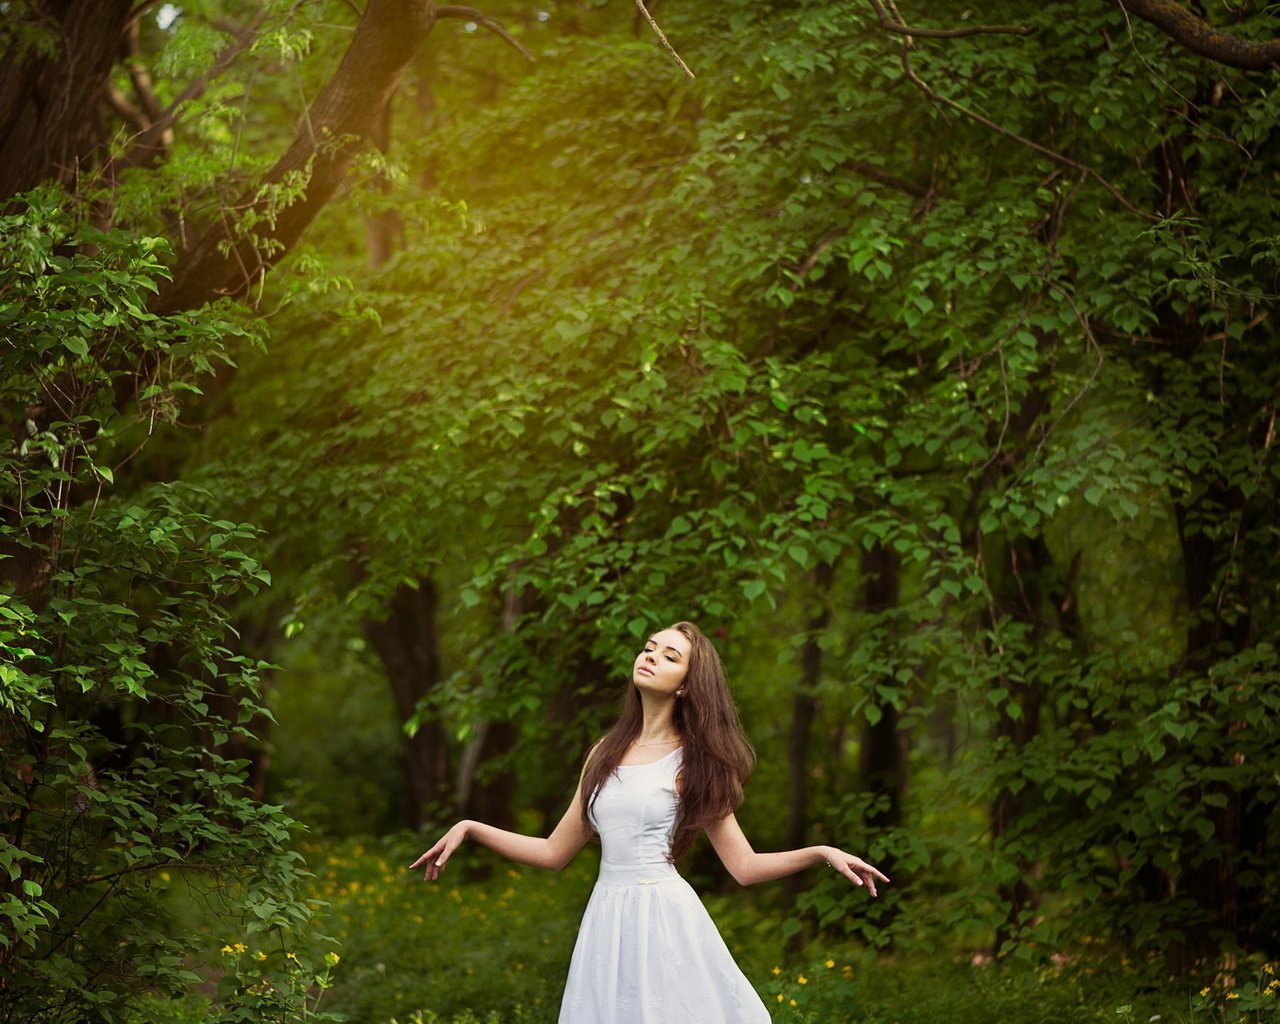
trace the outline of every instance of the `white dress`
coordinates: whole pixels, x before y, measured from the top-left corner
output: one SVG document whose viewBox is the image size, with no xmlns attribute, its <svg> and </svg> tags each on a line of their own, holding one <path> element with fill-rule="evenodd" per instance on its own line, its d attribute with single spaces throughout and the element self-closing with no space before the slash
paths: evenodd
<svg viewBox="0 0 1280 1024">
<path fill-rule="evenodd" d="M 602 858 L 598 878 L 583 917 L 572 957 L 558 1024 L 769 1024 L 768 1010 L 736 964 L 698 896 L 667 859 L 678 807 L 676 776 L 683 757 L 679 749 L 652 764 L 621 766 L 602 788 L 589 817 L 602 842 Z"/>
</svg>

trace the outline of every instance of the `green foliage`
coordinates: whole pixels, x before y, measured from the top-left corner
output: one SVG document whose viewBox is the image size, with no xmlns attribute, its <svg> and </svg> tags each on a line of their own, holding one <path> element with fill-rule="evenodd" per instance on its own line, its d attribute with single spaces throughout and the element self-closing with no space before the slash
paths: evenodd
<svg viewBox="0 0 1280 1024">
<path fill-rule="evenodd" d="M 128 1019 L 139 1024 L 186 1024 L 197 1021 L 225 1024 L 254 1024 L 301 1021 L 330 1022 L 344 1020 L 343 1016 L 319 1009 L 326 993 L 332 986 L 332 974 L 342 957 L 331 950 L 313 963 L 308 954 L 284 949 L 252 949 L 242 941 L 225 945 L 219 950 L 221 973 L 217 980 L 217 998 L 212 1000 L 207 997 L 146 994 L 137 1000 Z"/>
<path fill-rule="evenodd" d="M 288 843 L 296 824 L 278 806 L 258 804 L 244 786 L 247 760 L 227 753 L 261 707 L 260 677 L 267 665 L 230 648 L 227 602 L 270 581 L 253 551 L 258 533 L 252 526 L 204 515 L 194 490 L 182 484 L 147 486 L 126 497 L 114 494 L 115 474 L 158 421 L 174 418 L 183 398 L 226 354 L 227 339 L 247 336 L 245 329 L 211 314 L 152 315 L 144 301 L 163 275 L 161 240 L 83 228 L 65 198 L 44 191 L 27 197 L 0 222 L 0 318 L 5 326 L 3 377 L 8 421 L 16 430 L 2 456 L 3 542 L 12 588 L 0 605 L 0 802 L 7 825 L 0 847 L 4 878 L 0 1005 L 30 1021 L 120 1020 L 143 991 L 179 992 L 200 979 L 190 968 L 201 939 L 172 929 L 158 878 L 176 872 L 255 933 L 304 929 L 313 912 L 298 889 L 306 873 Z M 134 387 L 137 405 L 121 408 L 116 392 Z"/>
<path fill-rule="evenodd" d="M 182 988 L 198 947 L 170 938 L 148 879 L 173 868 L 235 880 L 226 897 L 257 929 L 306 925 L 283 814 L 244 795 L 245 755 L 262 730 L 261 649 L 232 637 L 232 619 L 284 624 L 313 701 L 377 682 L 354 641 L 403 585 L 439 584 L 446 675 L 409 723 L 443 722 L 453 763 L 483 723 L 516 723 L 522 742 L 487 769 L 520 767 L 520 801 L 562 807 L 582 748 L 614 712 L 620 654 L 658 623 L 694 616 L 718 636 L 763 761 L 741 817 L 760 848 L 780 842 L 787 773 L 809 780 L 815 834 L 891 861 L 897 887 L 865 914 L 856 894 L 818 878 L 786 929 L 917 951 L 941 932 L 1035 961 L 1097 935 L 1135 949 L 1262 947 L 1276 935 L 1277 678 L 1275 393 L 1277 104 L 1269 79 L 1207 64 L 1113 5 L 986 5 L 981 18 L 1032 27 L 1033 36 L 905 37 L 881 31 L 870 4 L 682 3 L 662 19 L 700 78 L 690 84 L 612 11 L 557 9 L 521 30 L 540 47 L 534 70 L 504 51 L 474 74 L 482 34 L 444 22 L 393 120 L 393 148 L 358 167 L 349 199 L 285 279 L 270 353 L 228 308 L 159 318 L 145 309 L 171 255 L 156 233 L 244 195 L 322 80 L 325 51 L 349 29 L 349 5 L 279 1 L 240 65 L 190 104 L 167 160 L 87 189 L 135 231 L 84 229 L 61 196 L 38 192 L 0 222 L 0 333 L 4 333 L 6 594 L 0 597 L 0 767 L 13 826 L 0 846 L 7 969 L 34 963 L 29 992 L 69 993 L 68 1012 L 102 1015 L 141 987 Z M 291 749 L 278 760 L 298 809 L 381 753 L 316 823 L 380 828 L 393 738 L 383 720 L 336 766 Z M 219 23 L 258 5 L 190 3 L 175 28 L 146 19 L 141 45 L 167 102 L 229 42 Z M 908 752 L 904 819 L 858 762 L 890 715 Z M 241 366 L 229 392 L 199 408 L 215 423 L 199 443 L 151 442 L 232 354 Z M 360 214 L 397 213 L 402 250 L 375 274 L 363 271 Z M 806 766 L 786 765 L 787 706 L 799 695 L 819 701 Z M 947 3 L 901 12 L 908 22 L 948 28 L 973 22 L 969 7 Z M 181 483 L 152 486 L 141 444 L 172 457 Z M 1240 12 L 1239 33 L 1275 38 L 1275 12 Z M 343 997 L 387 1016 L 372 973 Z M 271 190 L 270 219 L 301 194 L 297 177 Z M 279 699 L 296 724 L 322 714 L 294 692 Z M 875 559 L 891 566 L 893 599 L 873 600 Z M 429 1012 L 466 1015 L 471 985 Z M 821 653 L 817 681 L 801 676 L 810 639 Z M 71 866 L 46 851 L 84 849 Z"/>
<path fill-rule="evenodd" d="M 392 697 L 362 637 L 345 637 L 336 629 L 327 645 L 316 642 L 289 645 L 282 653 L 279 672 L 270 689 L 270 704 L 276 724 L 272 731 L 271 800 L 286 804 L 291 815 L 306 822 L 310 831 L 320 835 L 378 834 L 399 827 L 404 815 L 403 739 Z M 325 634 L 323 618 L 314 623 L 320 633 Z"/>
<path fill-rule="evenodd" d="M 450 1020 L 470 1010 L 528 1016 L 530 1020 L 553 1019 L 572 947 L 572 938 L 592 881 L 593 864 L 580 862 L 561 874 L 544 873 L 498 861 L 477 847 L 468 847 L 458 867 L 483 865 L 491 877 L 480 882 L 466 874 L 431 885 L 406 868 L 421 852 L 421 839 L 398 833 L 377 841 L 356 838 L 304 848 L 317 874 L 313 894 L 330 906 L 327 925 L 343 943 L 343 961 L 336 975 L 330 1008 L 352 1020 L 404 1019 L 411 1010 L 428 1010 Z"/>
<path fill-rule="evenodd" d="M 549 1024 L 556 1019 L 576 922 L 587 897 L 595 864 L 587 853 L 561 875 L 514 867 L 478 847 L 465 846 L 448 868 L 461 874 L 430 885 L 404 867 L 421 851 L 421 840 L 404 835 L 308 843 L 303 848 L 317 872 L 312 894 L 328 903 L 329 927 L 347 936 L 324 1005 L 350 1020 L 447 1024 Z M 784 956 L 775 911 L 756 889 L 703 897 L 733 953 L 766 1002 L 776 1024 L 981 1024 L 993 1020 L 1024 1024 L 1082 1024 L 1159 1019 L 1170 1024 L 1207 1024 L 1232 1006 L 1254 1014 L 1275 1004 L 1273 964 L 1250 962 L 1231 980 L 1205 987 L 1188 980 L 1171 983 L 1097 939 L 1083 945 L 1080 954 L 1037 966 L 976 953 L 954 937 L 908 956 L 870 953 L 855 944 L 820 937 L 792 956 Z M 176 1001 L 153 1005 L 154 1021 L 204 1020 L 200 1010 L 211 1012 L 207 998 L 190 995 L 179 1010 Z M 228 943 L 221 958 L 250 968 L 261 962 L 249 944 Z M 285 951 L 274 950 L 266 963 L 288 962 Z"/>
<path fill-rule="evenodd" d="M 880 31 L 870 5 L 742 1 L 664 11 L 667 29 L 700 76 L 680 81 L 650 43 L 585 16 L 545 43 L 536 70 L 497 61 L 474 86 L 462 51 L 432 52 L 428 104 L 397 104 L 392 155 L 368 160 L 354 213 L 397 211 L 405 245 L 392 261 L 345 291 L 331 285 L 354 268 L 361 224 L 347 216 L 315 240 L 341 267 L 310 257 L 290 283 L 269 355 L 241 342 L 234 415 L 216 423 L 186 471 L 209 495 L 209 515 L 262 522 L 288 605 L 269 610 L 304 645 L 310 625 L 347 643 L 406 582 L 438 581 L 447 675 L 409 725 L 440 720 L 460 750 L 482 722 L 518 723 L 521 801 L 562 804 L 580 752 L 616 707 L 618 654 L 662 622 L 693 616 L 718 635 L 763 761 L 743 815 L 761 848 L 779 839 L 786 709 L 802 686 L 797 656 L 825 607 L 810 782 L 823 836 L 892 861 L 901 886 L 866 916 L 851 914 L 857 896 L 824 880 L 801 899 L 795 924 L 884 946 L 924 943 L 941 928 L 1031 959 L 1099 934 L 1138 948 L 1255 946 L 1275 936 L 1277 753 L 1268 728 L 1277 709 L 1275 393 L 1275 104 L 1267 78 L 1206 65 L 1110 4 L 987 5 L 984 20 L 1028 24 L 1034 34 L 912 39 Z M 910 745 L 905 820 L 884 825 L 889 802 L 855 766 L 890 711 Z M 895 598 L 875 607 L 865 559 L 888 552 Z M 931 26 L 967 24 L 969 8 L 948 3 L 902 15 Z M 1247 911 L 1233 923 L 1208 879 L 1229 878 Z M 1274 12 L 1244 14 L 1246 32 L 1275 37 Z M 935 101 L 907 76 L 903 57 L 926 88 L 1007 131 Z M 227 138 L 196 147 L 207 172 Z M 523 614 L 504 624 L 503 601 L 516 595 Z"/>
</svg>

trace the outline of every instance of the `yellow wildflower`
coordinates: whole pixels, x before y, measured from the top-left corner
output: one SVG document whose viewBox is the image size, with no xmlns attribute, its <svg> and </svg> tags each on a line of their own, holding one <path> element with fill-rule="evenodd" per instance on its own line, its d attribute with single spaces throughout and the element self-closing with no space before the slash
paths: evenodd
<svg viewBox="0 0 1280 1024">
<path fill-rule="evenodd" d="M 1202 997 L 1207 996 L 1211 991 L 1209 987 L 1205 987 L 1200 990 L 1199 995 Z"/>
<path fill-rule="evenodd" d="M 776 976 L 781 974 L 781 969 L 778 965 L 772 968 L 772 973 Z"/>
<path fill-rule="evenodd" d="M 234 944 L 234 951 L 239 954 L 244 952 L 247 950 L 247 946 L 244 943 L 238 942 Z"/>
<path fill-rule="evenodd" d="M 331 952 L 326 953 L 324 959 L 329 966 L 336 966 L 340 960 L 340 955 L 335 952 L 329 951 Z"/>
<path fill-rule="evenodd" d="M 1235 992 L 1231 992 L 1226 995 L 1226 999 L 1230 1000 L 1239 999 L 1239 994 Z"/>
<path fill-rule="evenodd" d="M 794 1007 L 797 1006 L 797 1001 L 793 998 L 788 1001 L 790 1006 Z"/>
<path fill-rule="evenodd" d="M 828 959 L 825 963 L 825 966 L 829 969 L 836 967 L 836 962 L 832 959 Z"/>
<path fill-rule="evenodd" d="M 286 953 L 286 958 L 292 960 L 296 963 L 298 962 L 298 958 L 296 953 L 291 952 Z"/>
<path fill-rule="evenodd" d="M 808 979 L 802 974 L 797 976 L 797 980 L 798 984 L 803 985 L 808 984 Z"/>
<path fill-rule="evenodd" d="M 225 955 L 234 952 L 230 945 L 224 945 L 220 950 L 220 954 Z"/>
<path fill-rule="evenodd" d="M 781 993 L 780 992 L 777 996 L 777 1000 L 779 1003 L 783 1002 L 785 996 Z"/>
<path fill-rule="evenodd" d="M 257 951 L 256 957 L 258 961 L 263 961 L 267 959 L 267 954 L 262 951 Z"/>
</svg>

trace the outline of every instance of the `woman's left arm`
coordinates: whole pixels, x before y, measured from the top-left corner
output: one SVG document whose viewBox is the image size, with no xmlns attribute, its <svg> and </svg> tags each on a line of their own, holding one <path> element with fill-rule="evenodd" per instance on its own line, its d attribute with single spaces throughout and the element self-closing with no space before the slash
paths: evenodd
<svg viewBox="0 0 1280 1024">
<path fill-rule="evenodd" d="M 831 846 L 816 846 L 782 852 L 755 853 L 732 812 L 731 813 L 705 830 L 721 861 L 739 884 L 748 885 L 784 877 L 825 862 L 858 885 L 866 885 L 871 896 L 877 896 L 876 881 L 890 882 L 889 878 L 862 859 Z"/>
</svg>

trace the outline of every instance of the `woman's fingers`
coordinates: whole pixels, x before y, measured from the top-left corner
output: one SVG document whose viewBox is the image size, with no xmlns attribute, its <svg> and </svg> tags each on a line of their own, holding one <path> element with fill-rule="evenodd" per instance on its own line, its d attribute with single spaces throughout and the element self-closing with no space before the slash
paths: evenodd
<svg viewBox="0 0 1280 1024">
<path fill-rule="evenodd" d="M 410 869 L 414 869 L 438 855 L 445 841 L 439 841 L 410 865 Z"/>
<path fill-rule="evenodd" d="M 848 861 L 844 857 L 840 857 L 833 865 L 838 871 L 857 885 L 864 885 L 863 879 L 853 871 Z"/>
<path fill-rule="evenodd" d="M 852 865 L 856 867 L 859 871 L 875 877 L 886 883 L 891 882 L 889 878 L 872 865 L 857 857 L 851 857 L 850 860 Z"/>
<path fill-rule="evenodd" d="M 441 839 L 420 857 L 409 866 L 412 870 L 425 865 L 423 881 L 438 879 L 439 870 L 443 865 L 443 857 L 447 848 L 447 839 Z"/>
<path fill-rule="evenodd" d="M 876 885 L 877 878 L 885 882 L 891 881 L 887 876 L 860 858 L 842 853 L 836 862 L 839 869 L 843 874 L 856 884 L 865 886 L 872 897 L 878 896 L 878 891 Z"/>
</svg>

